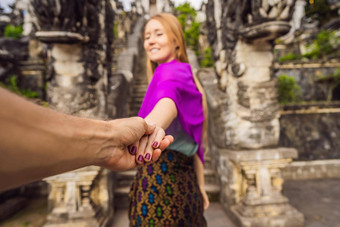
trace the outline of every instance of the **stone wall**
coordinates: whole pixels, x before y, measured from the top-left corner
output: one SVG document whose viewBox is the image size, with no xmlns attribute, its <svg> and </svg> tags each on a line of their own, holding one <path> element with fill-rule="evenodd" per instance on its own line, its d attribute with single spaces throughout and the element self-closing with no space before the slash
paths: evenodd
<svg viewBox="0 0 340 227">
<path fill-rule="evenodd" d="M 320 109 L 315 109 L 315 107 L 308 111 L 308 110 L 303 113 L 296 110 L 287 114 L 282 114 L 280 118 L 280 135 L 279 146 L 292 147 L 297 148 L 299 155 L 298 160 L 308 160 L 331 159 L 340 159 L 340 143 L 339 139 L 340 131 L 340 108 Z"/>
<path fill-rule="evenodd" d="M 306 161 L 296 161 L 291 163 L 284 168 L 283 167 L 282 175 L 285 180 L 300 180 L 313 179 L 336 178 L 340 178 L 340 159 L 334 159 L 330 160 L 326 160 Z"/>
<path fill-rule="evenodd" d="M 315 101 L 326 100 L 328 88 L 327 84 L 317 82 L 317 79 L 321 76 L 328 76 L 333 74 L 340 66 L 340 62 L 314 62 L 307 63 L 299 62 L 301 63 L 297 63 L 275 64 L 274 66 L 275 72 L 275 76 L 277 77 L 284 74 L 294 77 L 294 78 L 297 83 L 301 88 L 302 94 L 302 100 L 307 101 Z M 340 99 L 339 95 L 333 94 L 333 98 Z"/>
</svg>

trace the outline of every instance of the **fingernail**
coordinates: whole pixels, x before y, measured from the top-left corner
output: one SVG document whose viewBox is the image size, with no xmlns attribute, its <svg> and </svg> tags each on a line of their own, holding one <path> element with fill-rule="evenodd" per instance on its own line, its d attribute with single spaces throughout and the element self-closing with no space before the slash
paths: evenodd
<svg viewBox="0 0 340 227">
<path fill-rule="evenodd" d="M 137 151 L 135 146 L 134 146 L 130 149 L 130 153 L 133 155 L 137 154 L 136 153 L 136 151 Z"/>
<path fill-rule="evenodd" d="M 141 155 L 138 156 L 138 161 L 143 162 L 143 156 Z"/>
<path fill-rule="evenodd" d="M 158 143 L 156 140 L 153 144 L 153 147 L 157 147 Z"/>
<path fill-rule="evenodd" d="M 150 160 L 150 154 L 148 152 L 145 156 L 146 159 L 149 160 Z"/>
</svg>

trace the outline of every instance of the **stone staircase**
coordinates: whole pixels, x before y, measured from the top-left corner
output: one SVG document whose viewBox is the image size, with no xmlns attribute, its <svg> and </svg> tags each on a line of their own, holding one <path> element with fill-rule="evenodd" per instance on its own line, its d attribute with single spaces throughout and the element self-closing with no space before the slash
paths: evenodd
<svg viewBox="0 0 340 227">
<path fill-rule="evenodd" d="M 144 53 L 139 55 L 141 55 L 139 59 L 138 64 L 136 68 L 136 72 L 133 79 L 132 86 L 132 95 L 129 104 L 129 117 L 137 116 L 143 100 L 145 93 L 147 89 L 148 83 L 146 74 L 145 63 L 146 62 Z M 136 174 L 136 169 L 127 171 L 115 173 L 115 188 L 114 192 L 115 200 L 115 209 L 123 209 L 129 207 L 128 200 L 128 195 L 133 179 Z"/>
<path fill-rule="evenodd" d="M 218 183 L 217 175 L 212 165 L 211 160 L 210 153 L 206 154 L 205 155 L 204 177 L 205 179 L 205 189 L 208 195 L 210 202 L 219 202 L 220 196 L 220 191 L 221 191 L 220 187 Z"/>
</svg>

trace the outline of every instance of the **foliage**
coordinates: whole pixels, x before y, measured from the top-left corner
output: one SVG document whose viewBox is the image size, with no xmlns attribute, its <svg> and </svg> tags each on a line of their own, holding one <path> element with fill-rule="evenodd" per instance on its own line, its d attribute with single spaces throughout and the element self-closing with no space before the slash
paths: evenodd
<svg viewBox="0 0 340 227">
<path fill-rule="evenodd" d="M 22 26 L 20 25 L 17 26 L 11 25 L 10 24 L 6 26 L 4 32 L 4 37 L 15 38 L 20 38 L 22 36 L 23 30 Z"/>
<path fill-rule="evenodd" d="M 0 82 L 0 86 L 12 91 L 13 92 L 19 95 L 26 96 L 24 97 L 31 98 L 38 98 L 39 96 L 40 95 L 36 92 L 32 91 L 29 89 L 20 89 L 18 86 L 17 80 L 17 76 L 13 75 L 11 77 L 7 79 L 6 83 L 4 84 Z"/>
<path fill-rule="evenodd" d="M 306 52 L 302 57 L 305 57 L 309 59 L 317 59 L 325 56 L 337 50 L 337 46 L 340 44 L 340 40 L 339 39 L 336 35 L 336 31 L 330 32 L 331 31 L 322 30 L 322 31 L 318 33 L 316 38 L 311 44 L 306 47 L 307 51 Z"/>
<path fill-rule="evenodd" d="M 279 62 L 282 63 L 280 62 L 295 60 L 299 59 L 299 56 L 298 56 L 293 53 L 288 53 L 288 54 L 283 56 L 278 59 Z"/>
<path fill-rule="evenodd" d="M 302 55 L 296 55 L 292 53 L 288 53 L 287 55 L 280 57 L 278 61 L 281 62 L 300 59 L 302 58 L 313 59 L 319 59 L 333 53 L 337 51 L 340 45 L 340 38 L 336 36 L 336 31 L 331 31 L 323 30 L 318 33 L 316 37 L 310 44 L 306 46 L 306 53 Z"/>
<path fill-rule="evenodd" d="M 181 24 L 182 28 L 184 32 L 184 36 L 187 46 L 191 48 L 195 51 L 198 50 L 199 46 L 199 37 L 200 23 L 199 23 L 195 21 L 196 17 L 196 13 L 195 9 L 191 7 L 189 3 L 185 3 L 176 7 L 175 10 L 178 19 Z"/>
<path fill-rule="evenodd" d="M 290 76 L 286 75 L 280 75 L 278 78 L 278 95 L 279 103 L 283 104 L 300 102 L 301 100 L 301 89 L 297 83 L 296 83 L 294 78 Z"/>
<path fill-rule="evenodd" d="M 335 9 L 331 9 L 330 5 L 328 2 L 328 0 L 306 0 L 307 3 L 305 7 L 305 13 L 306 17 L 309 17 L 318 21 L 320 26 L 324 25 L 326 23 L 332 19 L 338 17 L 337 13 Z"/>
<path fill-rule="evenodd" d="M 204 50 L 204 54 L 202 59 L 200 63 L 201 67 L 212 67 L 214 66 L 214 62 L 212 56 L 211 49 L 209 46 L 208 48 Z"/>
<path fill-rule="evenodd" d="M 113 37 L 116 38 L 118 37 L 118 22 L 116 21 L 114 21 L 113 28 Z"/>
</svg>

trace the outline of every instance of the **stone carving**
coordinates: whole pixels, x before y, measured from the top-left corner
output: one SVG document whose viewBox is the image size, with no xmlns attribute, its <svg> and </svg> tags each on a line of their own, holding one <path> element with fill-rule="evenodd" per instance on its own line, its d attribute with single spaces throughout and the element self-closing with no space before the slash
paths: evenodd
<svg viewBox="0 0 340 227">
<path fill-rule="evenodd" d="M 215 63 L 215 69 L 219 79 L 220 88 L 227 93 L 229 101 L 228 105 L 231 112 L 238 112 L 236 116 L 227 114 L 234 119 L 227 124 L 240 124 L 244 121 L 244 130 L 240 138 L 235 137 L 226 139 L 227 143 L 233 147 L 248 148 L 256 148 L 276 145 L 278 141 L 279 130 L 278 126 L 278 111 L 277 96 L 275 87 L 276 81 L 271 75 L 271 65 L 273 60 L 272 49 L 272 40 L 288 32 L 290 28 L 289 20 L 293 12 L 294 0 L 288 0 L 283 1 L 267 0 L 247 1 L 249 0 L 237 1 L 216 0 L 207 2 L 207 26 L 209 35 L 208 39 L 213 51 Z M 234 131 L 236 126 L 230 126 Z M 258 121 L 262 125 L 259 128 Z M 255 131 L 251 128 L 258 128 Z"/>
<path fill-rule="evenodd" d="M 92 200 L 90 194 L 93 184 L 94 179 L 98 175 L 100 168 L 98 167 L 89 167 L 79 170 L 47 178 L 46 181 L 50 184 L 49 203 L 50 214 L 48 214 L 46 227 L 50 226 L 61 225 L 67 226 L 67 225 L 90 226 L 100 226 L 101 223 L 95 219 L 99 207 L 94 207 L 90 204 Z"/>
<path fill-rule="evenodd" d="M 90 118 L 104 119 L 108 117 L 106 105 L 106 101 L 111 73 L 112 59 L 113 23 L 114 12 L 110 0 L 71 1 L 61 0 L 31 0 L 32 11 L 36 18 L 37 31 L 34 36 L 41 41 L 48 44 L 47 57 L 47 98 L 51 107 L 62 112 Z M 98 188 L 97 180 L 108 177 L 97 167 L 88 167 L 46 179 L 50 186 L 51 190 L 49 197 L 50 212 L 46 226 L 103 226 L 110 222 L 113 214 L 109 195 L 90 197 L 94 191 L 101 191 L 97 195 L 108 193 L 108 179 Z"/>
<path fill-rule="evenodd" d="M 209 31 L 209 35 L 208 39 L 210 44 L 214 50 L 214 58 L 216 61 L 216 67 L 217 73 L 221 79 L 220 84 L 222 89 L 226 89 L 226 79 L 227 75 L 232 75 L 238 77 L 243 75 L 246 69 L 244 62 L 238 60 L 236 46 L 240 39 L 246 42 L 254 42 L 255 40 L 272 40 L 288 32 L 290 28 L 288 21 L 291 16 L 294 4 L 294 0 L 286 0 L 282 1 L 270 0 L 258 0 L 254 1 L 246 0 L 239 1 L 225 0 L 223 1 L 217 0 L 207 2 L 207 26 Z"/>
<path fill-rule="evenodd" d="M 208 39 L 212 49 L 218 82 L 209 71 L 202 71 L 197 74 L 201 80 L 206 91 L 210 110 L 211 147 L 212 157 L 216 158 L 213 162 L 217 169 L 222 187 L 221 197 L 222 203 L 228 212 L 239 226 L 303 226 L 303 215 L 289 205 L 288 200 L 281 193 L 283 180 L 281 176 L 281 169 L 298 156 L 296 150 L 287 148 L 277 148 L 280 130 L 279 119 L 279 107 L 277 99 L 277 82 L 272 72 L 273 54 L 273 40 L 287 33 L 290 29 L 289 21 L 293 11 L 295 0 L 243 0 L 239 1 L 231 0 L 209 0 L 207 4 L 207 17 Z"/>
<path fill-rule="evenodd" d="M 95 1 L 73 1 L 55 0 L 51 1 L 33 0 L 31 4 L 32 11 L 36 18 L 36 26 L 39 30 L 34 34 L 40 41 L 51 44 L 48 50 L 48 67 L 47 78 L 49 82 L 47 95 L 51 106 L 66 113 L 77 114 L 83 116 L 99 118 L 106 118 L 105 107 L 105 94 L 107 87 L 107 78 L 111 73 L 111 65 L 112 53 L 111 46 L 113 39 L 113 10 L 109 0 Z"/>
</svg>

